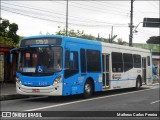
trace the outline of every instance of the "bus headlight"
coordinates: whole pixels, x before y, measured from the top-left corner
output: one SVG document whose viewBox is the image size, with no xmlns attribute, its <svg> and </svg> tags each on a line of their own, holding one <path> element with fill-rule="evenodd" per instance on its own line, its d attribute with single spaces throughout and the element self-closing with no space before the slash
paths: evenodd
<svg viewBox="0 0 160 120">
<path fill-rule="evenodd" d="M 22 85 L 22 83 L 19 77 L 16 77 L 16 82 L 20 85 Z"/>
<path fill-rule="evenodd" d="M 57 77 L 54 81 L 53 85 L 56 85 L 61 82 L 62 78 L 62 75 L 61 75 Z"/>
</svg>

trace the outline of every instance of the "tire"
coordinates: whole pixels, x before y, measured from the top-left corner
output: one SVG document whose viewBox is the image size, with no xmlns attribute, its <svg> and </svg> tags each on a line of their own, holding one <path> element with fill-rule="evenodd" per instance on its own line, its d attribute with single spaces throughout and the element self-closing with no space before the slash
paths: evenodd
<svg viewBox="0 0 160 120">
<path fill-rule="evenodd" d="M 138 77 L 136 81 L 136 90 L 139 90 L 141 87 L 141 81 L 139 77 Z"/>
<path fill-rule="evenodd" d="M 93 92 L 93 85 L 91 81 L 89 80 L 87 80 L 84 86 L 84 91 L 83 96 L 84 98 L 88 98 L 92 96 Z"/>
</svg>

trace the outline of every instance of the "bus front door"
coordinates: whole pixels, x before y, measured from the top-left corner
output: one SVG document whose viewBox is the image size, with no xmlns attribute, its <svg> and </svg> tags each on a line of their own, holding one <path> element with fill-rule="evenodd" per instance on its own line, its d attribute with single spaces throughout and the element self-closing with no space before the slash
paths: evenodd
<svg viewBox="0 0 160 120">
<path fill-rule="evenodd" d="M 142 83 L 146 83 L 146 58 L 144 56 L 142 59 Z"/>
<path fill-rule="evenodd" d="M 108 88 L 109 86 L 109 76 L 110 78 L 109 70 L 110 66 L 109 68 L 109 58 L 110 58 L 109 54 L 104 54 L 102 55 L 103 67 L 103 88 Z"/>
</svg>

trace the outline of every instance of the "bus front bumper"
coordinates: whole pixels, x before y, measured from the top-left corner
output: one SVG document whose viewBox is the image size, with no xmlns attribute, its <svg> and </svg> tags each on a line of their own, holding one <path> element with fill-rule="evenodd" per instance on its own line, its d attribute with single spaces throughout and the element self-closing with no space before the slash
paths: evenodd
<svg viewBox="0 0 160 120">
<path fill-rule="evenodd" d="M 50 85 L 52 86 L 42 87 L 32 87 L 21 85 L 20 86 L 17 82 L 16 84 L 16 90 L 18 94 L 25 95 L 40 95 L 55 96 L 61 96 L 62 94 L 62 83 L 60 83 L 54 86 Z"/>
</svg>

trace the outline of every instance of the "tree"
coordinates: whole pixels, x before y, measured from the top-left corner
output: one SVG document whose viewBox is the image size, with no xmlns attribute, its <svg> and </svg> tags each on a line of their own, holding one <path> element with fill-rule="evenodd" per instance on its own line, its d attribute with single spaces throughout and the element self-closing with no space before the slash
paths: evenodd
<svg viewBox="0 0 160 120">
<path fill-rule="evenodd" d="M 128 42 L 122 41 L 122 38 L 119 38 L 117 43 L 115 40 L 117 36 L 118 35 L 115 35 L 111 38 L 110 39 L 106 38 L 97 38 L 94 36 L 85 34 L 84 31 L 76 30 L 76 31 L 72 29 L 71 29 L 69 30 L 68 31 L 68 36 L 73 37 L 81 38 L 85 39 L 94 40 L 98 40 L 98 39 L 103 42 L 117 44 L 123 45 L 127 43 Z M 64 28 L 62 30 L 61 27 L 58 27 L 59 31 L 58 29 L 58 32 L 55 33 L 58 35 L 66 35 L 66 32 Z"/>
<path fill-rule="evenodd" d="M 118 38 L 117 40 L 118 40 L 117 44 L 122 45 L 128 44 L 127 43 L 127 42 L 122 40 L 122 38 Z"/>
<path fill-rule="evenodd" d="M 7 32 L 7 27 L 8 29 L 10 22 L 9 24 L 9 20 L 4 19 L 2 22 L 1 24 L 0 22 L 0 31 L 3 32 Z"/>
<path fill-rule="evenodd" d="M 154 36 L 150 37 L 147 41 L 146 40 L 147 44 L 160 44 L 160 36 Z"/>
<path fill-rule="evenodd" d="M 15 23 L 10 24 L 9 20 L 4 19 L 4 21 L 3 19 L 1 24 L 0 22 L 0 44 L 6 44 L 12 46 L 17 46 L 17 45 L 19 42 L 19 36 L 17 35 L 18 25 Z"/>
<path fill-rule="evenodd" d="M 19 37 L 16 33 L 18 29 L 18 25 L 15 23 L 13 23 L 9 25 L 8 37 L 13 39 L 14 43 L 16 43 L 16 45 L 19 41 Z"/>
<path fill-rule="evenodd" d="M 115 35 L 111 38 L 110 38 L 109 42 L 112 43 L 116 43 L 115 38 L 118 36 L 116 35 Z"/>
<path fill-rule="evenodd" d="M 84 31 L 77 30 L 75 31 L 74 29 L 70 29 L 69 31 L 68 29 L 68 36 L 73 37 L 81 38 L 86 39 L 92 40 L 96 40 L 96 36 L 95 38 L 94 36 L 85 34 Z M 58 35 L 66 35 L 66 30 L 63 28 L 62 30 L 61 27 L 58 27 L 59 31 L 58 29 L 58 32 L 55 33 Z"/>
</svg>

